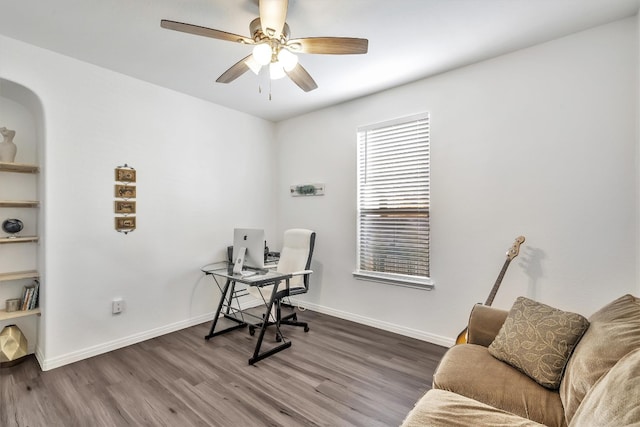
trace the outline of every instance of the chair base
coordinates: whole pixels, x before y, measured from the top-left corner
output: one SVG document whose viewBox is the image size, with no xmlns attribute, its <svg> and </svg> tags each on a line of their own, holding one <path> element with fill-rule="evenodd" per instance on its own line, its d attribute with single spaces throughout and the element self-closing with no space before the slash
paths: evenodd
<svg viewBox="0 0 640 427">
<path fill-rule="evenodd" d="M 297 319 L 297 313 L 295 313 L 295 312 L 291 314 L 280 318 L 280 325 L 288 325 L 293 326 L 302 327 L 304 328 L 304 332 L 308 332 L 309 331 L 309 327 L 307 322 L 298 322 Z"/>
</svg>

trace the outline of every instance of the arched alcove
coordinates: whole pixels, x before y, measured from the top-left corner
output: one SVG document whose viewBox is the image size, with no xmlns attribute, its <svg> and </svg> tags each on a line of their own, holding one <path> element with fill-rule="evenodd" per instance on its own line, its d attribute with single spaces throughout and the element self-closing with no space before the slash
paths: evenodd
<svg viewBox="0 0 640 427">
<path fill-rule="evenodd" d="M 0 317 L 0 330 L 9 324 L 15 324 L 22 330 L 28 341 L 29 353 L 36 353 L 39 360 L 43 361 L 45 330 L 46 280 L 44 256 L 45 235 L 44 212 L 46 208 L 44 187 L 45 175 L 43 169 L 45 149 L 45 123 L 43 106 L 38 96 L 31 89 L 12 81 L 0 78 L 0 127 L 6 127 L 15 131 L 14 142 L 18 149 L 14 163 L 40 166 L 40 173 L 16 173 L 6 170 L 0 171 L 0 201 L 39 201 L 39 207 L 12 206 L 11 202 L 0 205 L 0 223 L 9 218 L 19 218 L 26 224 L 20 235 L 38 236 L 38 242 L 0 244 L 0 275 L 4 274 L 4 280 L 0 280 L 0 309 L 5 309 L 5 300 L 22 297 L 24 287 L 33 283 L 33 277 L 20 278 L 20 274 L 11 276 L 15 273 L 35 271 L 39 274 L 40 288 L 40 304 L 42 315 L 20 316 L 11 318 L 7 313 Z M 0 238 L 8 236 L 0 229 Z"/>
</svg>

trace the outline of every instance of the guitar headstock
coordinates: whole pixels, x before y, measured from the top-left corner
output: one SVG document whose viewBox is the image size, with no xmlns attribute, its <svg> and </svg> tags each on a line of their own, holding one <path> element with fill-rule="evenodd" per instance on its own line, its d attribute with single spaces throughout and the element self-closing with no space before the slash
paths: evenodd
<svg viewBox="0 0 640 427">
<path fill-rule="evenodd" d="M 524 236 L 520 236 L 515 239 L 515 241 L 513 244 L 509 249 L 506 254 L 508 259 L 511 260 L 516 257 L 519 253 L 520 245 L 525 242 L 525 238 Z"/>
</svg>

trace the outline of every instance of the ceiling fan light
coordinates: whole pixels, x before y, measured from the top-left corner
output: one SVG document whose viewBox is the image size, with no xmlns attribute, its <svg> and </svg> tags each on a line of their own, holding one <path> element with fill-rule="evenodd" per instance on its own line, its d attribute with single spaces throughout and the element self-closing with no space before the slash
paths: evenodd
<svg viewBox="0 0 640 427">
<path fill-rule="evenodd" d="M 268 65 L 271 61 L 272 54 L 270 45 L 266 43 L 262 43 L 256 45 L 253 49 L 253 57 L 259 65 Z"/>
<path fill-rule="evenodd" d="M 278 60 L 282 65 L 285 71 L 291 71 L 297 65 L 298 61 L 298 57 L 286 49 L 281 49 L 278 54 Z"/>
<path fill-rule="evenodd" d="M 284 77 L 286 74 L 282 64 L 278 61 L 274 61 L 276 62 L 271 62 L 269 66 L 270 70 L 270 77 L 272 80 L 276 80 Z"/>
<path fill-rule="evenodd" d="M 245 63 L 254 74 L 258 75 L 262 67 L 262 65 L 258 63 L 255 59 L 253 55 L 251 55 L 245 62 Z"/>
</svg>

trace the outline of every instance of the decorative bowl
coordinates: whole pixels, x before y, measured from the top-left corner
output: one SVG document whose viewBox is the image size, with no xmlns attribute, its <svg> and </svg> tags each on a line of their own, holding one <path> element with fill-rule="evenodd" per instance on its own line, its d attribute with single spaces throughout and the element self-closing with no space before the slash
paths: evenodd
<svg viewBox="0 0 640 427">
<path fill-rule="evenodd" d="M 14 234 L 20 232 L 23 228 L 23 223 L 21 220 L 13 218 L 14 219 L 9 219 L 5 220 L 2 224 L 2 230 L 7 233 L 12 234 Z"/>
</svg>

